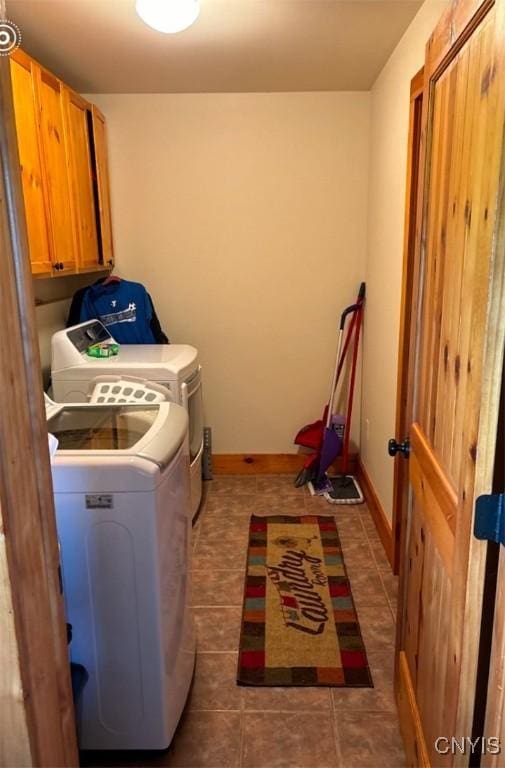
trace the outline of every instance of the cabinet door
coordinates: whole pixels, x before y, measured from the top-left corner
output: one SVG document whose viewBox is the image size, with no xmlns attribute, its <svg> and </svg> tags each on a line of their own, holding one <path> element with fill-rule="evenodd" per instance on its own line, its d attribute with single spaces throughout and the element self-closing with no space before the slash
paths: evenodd
<svg viewBox="0 0 505 768">
<path fill-rule="evenodd" d="M 93 139 L 94 143 L 96 175 L 100 225 L 101 247 L 104 266 L 113 267 L 113 249 L 108 169 L 105 118 L 93 104 L 92 109 Z"/>
<path fill-rule="evenodd" d="M 40 68 L 37 86 L 38 99 L 40 111 L 40 128 L 46 179 L 53 259 L 55 274 L 67 274 L 76 270 L 76 244 L 74 233 L 70 198 L 71 190 L 69 171 L 67 138 L 65 134 L 63 88 L 62 83 L 45 70 Z"/>
<path fill-rule="evenodd" d="M 74 229 L 78 246 L 77 259 L 78 271 L 92 271 L 101 267 L 101 256 L 99 252 L 97 232 L 97 222 L 92 175 L 91 148 L 88 117 L 92 106 L 77 94 L 64 87 L 64 97 L 66 109 L 67 133 L 69 149 L 70 171 L 70 179 L 72 191 L 71 201 L 73 213 Z"/>
<path fill-rule="evenodd" d="M 52 271 L 52 264 L 46 208 L 41 151 L 39 140 L 39 117 L 35 97 L 33 65 L 30 59 L 19 50 L 10 56 L 10 65 L 16 128 L 26 220 L 28 242 L 32 274 L 37 275 L 50 275 Z"/>
</svg>

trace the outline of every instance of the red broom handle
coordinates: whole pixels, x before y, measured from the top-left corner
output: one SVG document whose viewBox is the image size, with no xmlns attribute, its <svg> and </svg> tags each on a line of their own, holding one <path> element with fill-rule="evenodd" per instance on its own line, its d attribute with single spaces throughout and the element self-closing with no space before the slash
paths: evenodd
<svg viewBox="0 0 505 768">
<path fill-rule="evenodd" d="M 347 311 L 352 311 L 352 322 L 348 325 L 342 353 L 338 347 L 336 355 L 340 357 L 336 362 L 336 370 L 334 374 L 335 378 L 332 382 L 332 388 L 329 402 L 326 404 L 323 415 L 323 420 L 328 428 L 331 422 L 332 413 L 330 413 L 330 406 L 333 411 L 334 398 L 351 338 L 356 319 L 361 303 L 360 297 L 358 296 L 357 304 L 352 307 L 349 307 Z M 343 314 L 341 322 L 345 324 L 345 317 Z M 343 332 L 343 324 L 338 336 Z"/>
<path fill-rule="evenodd" d="M 348 473 L 349 455 L 350 430 L 353 402 L 353 396 L 355 383 L 360 333 L 362 320 L 363 304 L 361 303 L 360 307 L 355 314 L 356 321 L 355 326 L 355 335 L 352 364 L 348 405 L 344 438 L 344 443 L 342 457 L 342 473 L 344 476 Z"/>
<path fill-rule="evenodd" d="M 338 366 L 337 372 L 336 385 L 337 385 L 339 380 L 345 359 L 348 347 L 350 343 L 357 317 L 358 311 L 354 311 L 350 324 L 348 328 L 344 345 L 343 349 Z"/>
<path fill-rule="evenodd" d="M 364 284 L 361 284 L 359 293 L 356 302 L 357 305 L 359 305 L 358 309 L 353 312 L 351 322 L 347 330 L 346 337 L 342 353 L 338 365 L 335 383 L 335 389 L 337 387 L 340 377 L 348 349 L 352 336 L 358 313 L 361 311 L 364 295 Z"/>
</svg>

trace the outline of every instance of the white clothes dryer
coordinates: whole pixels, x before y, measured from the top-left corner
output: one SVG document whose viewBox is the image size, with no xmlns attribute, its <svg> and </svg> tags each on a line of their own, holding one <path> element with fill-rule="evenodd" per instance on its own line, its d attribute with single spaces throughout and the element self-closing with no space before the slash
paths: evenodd
<svg viewBox="0 0 505 768">
<path fill-rule="evenodd" d="M 192 513 L 194 518 L 199 508 L 202 492 L 203 417 L 202 370 L 198 360 L 198 350 L 190 345 L 121 345 L 118 355 L 108 358 L 93 358 L 85 354 L 90 345 L 105 341 L 114 341 L 113 337 L 99 320 L 91 320 L 73 327 L 59 331 L 52 336 L 52 351 L 51 372 L 53 396 L 56 401 L 69 403 L 86 402 L 92 381 L 99 376 L 117 375 L 138 377 L 160 384 L 169 390 L 174 401 L 187 409 L 189 417 L 189 443 L 191 470 L 191 493 Z"/>
<path fill-rule="evenodd" d="M 190 588 L 191 529 L 188 424 L 187 412 L 179 405 L 167 402 L 154 405 L 63 405 L 55 403 L 46 405 L 48 430 L 60 443 L 51 461 L 58 534 L 60 542 L 63 586 L 68 620 L 72 625 L 71 659 L 85 667 L 90 677 L 82 692 L 77 714 L 80 749 L 164 749 L 169 745 L 182 712 L 191 683 L 195 657 L 195 636 L 192 616 Z"/>
</svg>

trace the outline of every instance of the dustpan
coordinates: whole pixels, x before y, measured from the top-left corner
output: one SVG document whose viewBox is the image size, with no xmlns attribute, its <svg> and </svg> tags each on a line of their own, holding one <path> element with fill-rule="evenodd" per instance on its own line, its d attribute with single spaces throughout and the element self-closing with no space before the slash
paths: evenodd
<svg viewBox="0 0 505 768">
<path fill-rule="evenodd" d="M 326 489 L 323 495 L 329 503 L 338 504 L 346 504 L 351 505 L 364 503 L 364 496 L 357 480 L 354 476 L 346 474 L 333 476 L 327 478 L 327 482 Z"/>
</svg>

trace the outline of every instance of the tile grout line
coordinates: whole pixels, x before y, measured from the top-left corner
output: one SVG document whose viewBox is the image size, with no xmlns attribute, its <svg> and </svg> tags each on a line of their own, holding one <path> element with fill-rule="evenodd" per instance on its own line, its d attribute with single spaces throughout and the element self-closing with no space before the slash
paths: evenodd
<svg viewBox="0 0 505 768">
<path fill-rule="evenodd" d="M 239 768 L 243 768 L 245 756 L 244 752 L 245 750 L 245 709 L 244 692 L 241 688 L 240 695 L 241 710 L 240 715 L 240 730 L 239 753 Z M 254 499 L 254 507 L 256 507 L 257 499 L 257 477 L 255 478 Z M 249 528 L 246 524 L 247 530 L 246 553 L 246 560 L 249 542 Z M 240 655 L 240 639 L 238 642 L 237 655 Z M 247 570 L 247 562 L 244 568 L 244 580 Z M 240 604 L 240 609 L 242 606 L 245 594 L 242 594 L 242 600 Z M 242 621 L 242 615 L 240 620 Z"/>
<path fill-rule="evenodd" d="M 237 573 L 243 573 L 246 568 L 212 568 L 213 573 L 214 572 Z M 209 569 L 205 568 L 192 568 L 192 573 L 202 573 L 207 574 Z"/>
<path fill-rule="evenodd" d="M 194 609 L 209 609 L 207 608 L 216 609 L 221 609 L 240 608 L 244 602 L 242 600 L 240 603 L 228 604 L 193 604 L 191 607 Z"/>
<path fill-rule="evenodd" d="M 245 709 L 244 692 L 241 686 L 240 695 L 240 733 L 239 756 L 239 768 L 243 768 L 244 757 L 245 735 Z M 240 647 L 237 652 L 240 653 Z"/>
<path fill-rule="evenodd" d="M 336 716 L 347 712 L 358 715 L 365 714 L 382 714 L 386 715 L 395 714 L 397 710 L 392 710 L 369 707 L 365 709 L 361 709 L 349 707 L 318 709 L 310 708 L 290 709 L 268 708 L 256 709 L 244 707 L 244 709 L 234 708 L 225 709 L 221 708 L 214 708 L 192 707 L 186 711 L 197 712 L 213 712 L 226 713 L 230 712 L 237 713 L 243 712 L 245 715 L 250 714 L 258 714 L 305 715 L 332 715 Z M 340 690 L 337 686 L 335 689 Z"/>
<path fill-rule="evenodd" d="M 379 571 L 379 577 L 386 595 L 389 608 L 393 619 L 393 623 L 394 623 L 396 627 L 396 621 L 397 621 L 394 609 L 389 594 L 387 590 L 380 570 Z"/>
<path fill-rule="evenodd" d="M 342 757 L 341 752 L 340 737 L 338 728 L 337 724 L 336 711 L 333 697 L 331 688 L 330 690 L 330 704 L 331 716 L 333 739 L 335 750 L 336 764 L 337 768 L 342 767 Z"/>
</svg>

